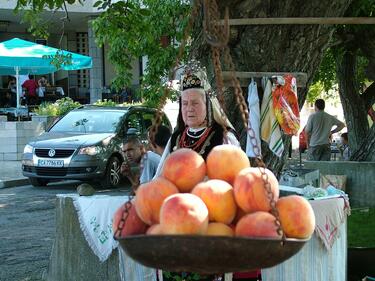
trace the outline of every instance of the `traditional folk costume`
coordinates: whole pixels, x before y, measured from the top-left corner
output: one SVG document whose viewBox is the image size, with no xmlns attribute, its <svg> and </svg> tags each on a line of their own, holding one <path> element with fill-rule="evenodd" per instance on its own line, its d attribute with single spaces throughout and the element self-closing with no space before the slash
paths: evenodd
<svg viewBox="0 0 375 281">
<path fill-rule="evenodd" d="M 205 71 L 203 70 L 193 61 L 185 70 L 181 80 L 182 91 L 193 88 L 202 91 L 202 95 L 205 95 L 207 117 L 206 115 L 207 126 L 199 128 L 190 128 L 184 123 L 180 106 L 177 124 L 175 131 L 172 135 L 166 147 L 158 168 L 157 175 L 161 173 L 162 168 L 165 158 L 172 152 L 181 148 L 188 148 L 192 149 L 201 155 L 205 159 L 214 146 L 225 144 L 240 145 L 234 133 L 233 126 L 222 111 L 216 98 L 211 96 L 211 88 L 208 82 Z M 163 272 L 159 272 L 159 280 L 168 281 L 186 279 L 206 281 L 221 280 L 232 280 L 231 274 L 202 276 L 195 273 L 185 273 Z M 181 105 L 181 97 L 180 104 Z"/>
</svg>

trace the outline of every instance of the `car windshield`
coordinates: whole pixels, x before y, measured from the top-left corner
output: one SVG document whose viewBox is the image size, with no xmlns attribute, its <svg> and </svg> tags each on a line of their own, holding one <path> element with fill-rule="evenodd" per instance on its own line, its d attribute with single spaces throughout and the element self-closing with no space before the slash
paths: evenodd
<svg viewBox="0 0 375 281">
<path fill-rule="evenodd" d="M 54 125 L 50 130 L 50 132 L 70 132 L 93 133 L 111 133 L 115 132 L 117 125 L 126 112 L 124 111 L 96 110 L 78 110 L 76 111 L 71 111 Z"/>
</svg>

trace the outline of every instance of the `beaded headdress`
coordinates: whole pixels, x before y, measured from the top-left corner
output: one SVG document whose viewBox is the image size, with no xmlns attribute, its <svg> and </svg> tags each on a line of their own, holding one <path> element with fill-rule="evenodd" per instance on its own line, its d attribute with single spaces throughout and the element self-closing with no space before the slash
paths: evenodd
<svg viewBox="0 0 375 281">
<path fill-rule="evenodd" d="M 188 90 L 186 89 L 196 88 L 203 89 L 207 92 L 211 90 L 211 87 L 209 83 L 207 77 L 206 70 L 205 68 L 200 66 L 199 62 L 195 60 L 191 60 L 186 64 L 182 75 L 181 76 L 181 91 Z"/>
</svg>

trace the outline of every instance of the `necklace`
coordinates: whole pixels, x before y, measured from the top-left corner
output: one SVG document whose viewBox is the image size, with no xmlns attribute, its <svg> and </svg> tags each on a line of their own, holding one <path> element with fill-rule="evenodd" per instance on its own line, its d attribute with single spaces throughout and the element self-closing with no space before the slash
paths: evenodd
<svg viewBox="0 0 375 281">
<path fill-rule="evenodd" d="M 198 131 L 194 131 L 192 130 L 191 132 L 191 129 L 188 129 L 186 132 L 187 135 L 192 138 L 199 138 L 206 132 L 207 128 L 206 126 L 206 128 L 197 130 Z M 201 131 L 201 133 L 197 133 L 200 131 Z"/>
<path fill-rule="evenodd" d="M 193 151 L 197 151 L 198 149 L 207 138 L 211 132 L 211 128 L 206 128 L 204 131 L 204 133 L 202 133 L 199 139 L 197 138 L 194 140 L 189 141 L 188 138 L 188 133 L 187 135 L 188 128 L 186 128 L 182 134 L 181 138 L 179 141 L 179 147 L 182 148 L 189 148 L 195 150 Z"/>
</svg>

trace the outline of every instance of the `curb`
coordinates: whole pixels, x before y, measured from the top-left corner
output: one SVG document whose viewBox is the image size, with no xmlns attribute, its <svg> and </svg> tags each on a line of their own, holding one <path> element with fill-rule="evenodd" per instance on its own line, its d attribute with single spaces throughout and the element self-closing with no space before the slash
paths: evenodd
<svg viewBox="0 0 375 281">
<path fill-rule="evenodd" d="M 31 184 L 30 183 L 28 179 L 29 178 L 19 178 L 21 179 L 4 180 L 6 181 L 0 180 L 0 189 L 3 188 L 7 188 L 19 186 Z"/>
</svg>

